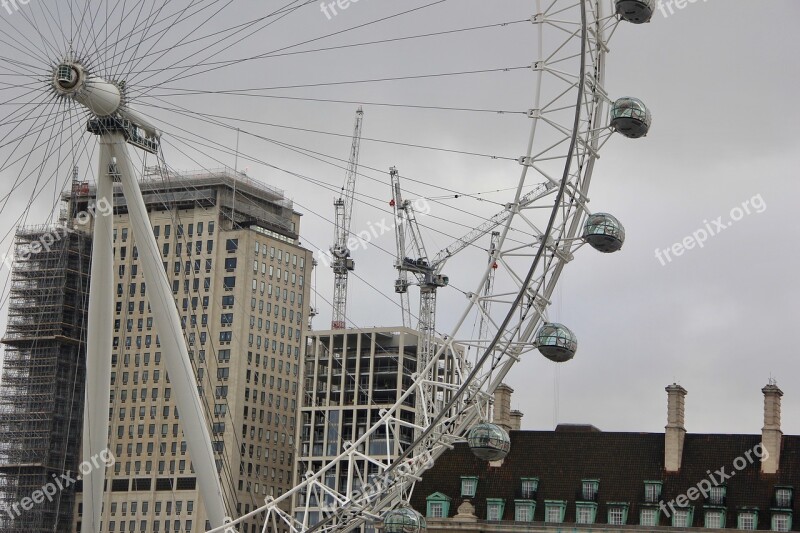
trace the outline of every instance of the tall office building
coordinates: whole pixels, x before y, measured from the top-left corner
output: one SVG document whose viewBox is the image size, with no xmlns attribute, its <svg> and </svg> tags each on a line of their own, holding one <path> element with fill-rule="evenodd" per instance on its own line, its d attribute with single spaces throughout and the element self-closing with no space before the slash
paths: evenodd
<svg viewBox="0 0 800 533">
<path fill-rule="evenodd" d="M 70 533 L 72 524 L 75 498 L 74 485 L 59 491 L 48 489 L 48 497 L 38 501 L 37 492 L 49 485 L 55 489 L 54 478 L 76 470 L 80 461 L 78 453 L 81 439 L 85 373 L 86 307 L 88 295 L 91 243 L 89 236 L 61 223 L 55 225 L 21 228 L 16 232 L 8 310 L 8 326 L 2 341 L 5 346 L 2 386 L 0 392 L 0 530 L 7 533 Z"/>
<path fill-rule="evenodd" d="M 295 469 L 296 481 L 302 480 L 306 472 L 317 472 L 345 449 L 346 443 L 355 441 L 380 419 L 382 410 L 395 404 L 413 383 L 412 375 L 416 372 L 421 341 L 420 333 L 407 327 L 321 331 L 310 332 L 303 368 L 303 392 L 297 433 L 301 448 Z M 402 449 L 414 442 L 414 429 L 395 422 L 387 434 L 379 431 L 358 448 L 359 452 L 378 461 L 385 461 L 387 457 L 396 458 Z M 326 486 L 344 493 L 349 485 L 355 491 L 378 472 L 378 466 L 364 459 L 356 461 L 359 474 L 350 479 L 344 464 L 331 469 L 323 481 Z M 318 490 L 294 497 L 295 515 L 301 520 L 300 511 L 308 507 L 310 521 L 314 523 L 323 517 L 322 509 L 329 497 Z M 416 414 L 416 399 L 412 392 L 399 409 L 398 419 L 414 424 Z M 454 383 L 458 374 L 454 368 L 441 366 L 438 373 L 440 381 Z M 364 530 L 372 530 L 368 524 Z"/>
<path fill-rule="evenodd" d="M 294 436 L 300 360 L 308 316 L 312 253 L 299 244 L 300 214 L 294 211 L 292 202 L 276 189 L 229 170 L 189 174 L 145 175 L 140 185 L 182 322 L 200 393 L 206 411 L 227 508 L 232 516 L 240 516 L 262 505 L 266 496 L 279 496 L 291 486 L 295 447 Z M 119 188 L 115 189 L 114 247 L 116 280 L 109 446 L 117 461 L 108 471 L 102 516 L 102 532 L 138 533 L 199 532 L 208 525 L 174 399 L 149 304 L 147 287 L 139 269 L 137 247 L 130 228 L 126 201 Z M 95 190 L 87 185 L 78 200 L 79 209 L 91 210 Z M 257 517 L 238 527 L 240 532 L 259 533 L 262 525 Z M 79 507 L 75 521 L 76 531 L 82 518 Z"/>
</svg>

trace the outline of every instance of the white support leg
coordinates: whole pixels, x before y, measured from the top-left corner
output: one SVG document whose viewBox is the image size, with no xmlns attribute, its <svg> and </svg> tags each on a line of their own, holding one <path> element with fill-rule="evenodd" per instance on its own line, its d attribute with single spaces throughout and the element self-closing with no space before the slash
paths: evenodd
<svg viewBox="0 0 800 533">
<path fill-rule="evenodd" d="M 82 453 L 84 461 L 92 464 L 91 459 L 107 449 L 108 441 L 111 364 L 114 305 L 113 256 L 113 182 L 109 172 L 111 154 L 108 146 L 101 144 L 96 200 L 96 205 L 94 221 L 91 272 L 89 297 L 86 366 L 86 380 Z M 93 468 L 83 479 L 83 516 L 81 533 L 99 533 L 101 529 L 101 514 L 105 476 L 105 468 Z"/>
<path fill-rule="evenodd" d="M 147 287 L 148 298 L 175 396 L 188 448 L 196 474 L 201 498 L 212 528 L 222 526 L 226 517 L 223 495 L 216 467 L 208 425 L 201 403 L 178 312 L 149 219 L 133 167 L 128 156 L 126 143 L 121 133 L 107 133 L 101 136 L 101 144 L 109 146 L 114 157 L 128 208 L 129 217 Z"/>
</svg>

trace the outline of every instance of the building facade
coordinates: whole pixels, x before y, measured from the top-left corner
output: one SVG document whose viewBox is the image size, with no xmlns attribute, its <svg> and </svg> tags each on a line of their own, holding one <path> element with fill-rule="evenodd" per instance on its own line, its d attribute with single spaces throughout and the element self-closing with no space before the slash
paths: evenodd
<svg viewBox="0 0 800 533">
<path fill-rule="evenodd" d="M 406 328 L 374 328 L 345 330 L 315 331 L 309 335 L 303 370 L 303 392 L 297 431 L 300 449 L 295 468 L 296 483 L 302 480 L 306 472 L 316 472 L 342 452 L 346 443 L 358 440 L 381 416 L 380 410 L 393 406 L 413 382 L 411 376 L 416 370 L 420 337 L 417 331 Z M 398 455 L 400 446 L 409 446 L 415 438 L 411 428 L 396 424 L 391 435 L 376 433 L 369 442 L 361 445 L 358 451 L 381 460 Z M 324 481 L 325 485 L 343 493 L 351 482 L 353 491 L 363 484 L 358 476 L 350 481 L 347 469 L 340 465 L 332 469 Z M 298 496 L 293 503 L 295 508 L 309 506 L 311 523 L 321 517 L 319 509 L 326 503 L 326 497 L 318 492 Z M 413 424 L 415 417 L 415 401 L 412 393 L 400 409 L 399 418 Z M 357 467 L 364 479 L 377 473 L 377 465 L 368 464 L 365 459 L 359 461 Z"/>
<path fill-rule="evenodd" d="M 302 373 L 303 389 L 297 432 L 300 448 L 295 467 L 295 483 L 302 481 L 308 472 L 317 472 L 346 450 L 380 420 L 383 410 L 394 406 L 411 387 L 418 368 L 418 357 L 423 339 L 418 331 L 405 327 L 323 330 L 310 332 Z M 322 483 L 340 493 L 357 492 L 368 484 L 380 472 L 377 464 L 392 461 L 416 440 L 413 428 L 395 421 L 386 428 L 377 431 L 365 442 L 354 448 L 353 472 L 342 462 L 327 472 Z M 296 496 L 292 503 L 296 519 L 302 520 L 307 509 L 309 525 L 324 517 L 323 510 L 333 499 L 318 488 Z M 456 358 L 448 357 L 441 358 L 435 372 L 442 383 L 457 383 L 460 374 L 454 366 Z M 396 416 L 401 421 L 414 425 L 417 415 L 416 393 L 412 392 L 403 401 Z M 362 527 L 363 532 L 374 531 L 370 521 Z M 443 403 L 447 398 L 442 397 L 437 400 Z"/>
<path fill-rule="evenodd" d="M 2 386 L 0 393 L 0 531 L 8 533 L 67 533 L 71 531 L 75 501 L 75 486 L 56 491 L 54 479 L 77 470 L 80 461 L 78 453 L 83 424 L 87 306 L 91 251 L 91 238 L 62 222 L 56 225 L 18 229 L 16 234 L 8 313 L 8 326 L 2 341 L 5 346 Z M 54 487 L 47 499 L 36 502 L 34 494 L 46 487 Z"/>
<path fill-rule="evenodd" d="M 294 439 L 301 356 L 308 318 L 312 254 L 299 243 L 300 215 L 281 191 L 229 170 L 146 176 L 140 184 L 152 227 L 173 291 L 208 422 L 226 504 L 231 517 L 243 515 L 262 505 L 266 496 L 279 496 L 291 486 L 296 446 Z M 146 284 L 139 269 L 136 243 L 130 229 L 125 198 L 115 189 L 114 251 L 116 281 L 109 447 L 117 462 L 108 471 L 102 516 L 102 532 L 134 533 L 199 532 L 208 526 L 171 388 L 150 309 Z M 92 211 L 94 188 L 87 186 L 78 200 L 80 209 Z M 257 517 L 238 527 L 240 532 L 260 533 L 262 525 Z M 75 531 L 80 531 L 81 509 L 79 502 L 75 520 Z"/>
<path fill-rule="evenodd" d="M 554 431 L 511 431 L 511 453 L 500 463 L 486 463 L 476 458 L 465 444 L 445 453 L 417 485 L 410 505 L 427 519 L 428 532 L 594 531 L 751 530 L 793 531 L 800 529 L 793 515 L 798 509 L 795 496 L 800 487 L 800 436 L 783 436 L 780 427 L 780 400 L 783 392 L 772 382 L 764 388 L 764 424 L 761 434 L 741 435 L 689 434 L 684 426 L 685 389 L 677 385 L 668 386 L 668 422 L 664 434 L 602 432 L 593 426 L 561 425 Z"/>
</svg>

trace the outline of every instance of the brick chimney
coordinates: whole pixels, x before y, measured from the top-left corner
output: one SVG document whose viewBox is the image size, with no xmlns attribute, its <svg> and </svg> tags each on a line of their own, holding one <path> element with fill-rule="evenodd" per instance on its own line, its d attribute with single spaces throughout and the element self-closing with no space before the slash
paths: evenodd
<svg viewBox="0 0 800 533">
<path fill-rule="evenodd" d="M 762 429 L 762 448 L 764 451 L 761 466 L 761 472 L 765 474 L 773 474 L 777 473 L 780 463 L 780 456 L 782 435 L 781 426 L 781 398 L 784 394 L 772 379 L 769 384 L 762 389 L 764 396 L 764 426 Z"/>
<path fill-rule="evenodd" d="M 496 389 L 494 393 L 493 420 L 495 424 L 501 427 L 507 432 L 513 429 L 513 424 L 511 416 L 511 396 L 514 390 L 506 384 L 500 384 Z"/>
<path fill-rule="evenodd" d="M 668 394 L 668 422 L 665 428 L 665 451 L 664 464 L 666 472 L 676 472 L 680 470 L 682 461 L 682 455 L 686 431 L 685 426 L 685 398 L 687 391 L 682 387 L 674 383 L 665 389 Z"/>
<path fill-rule="evenodd" d="M 513 410 L 510 414 L 511 424 L 511 430 L 518 431 L 521 429 L 521 421 L 524 415 L 521 411 L 517 410 Z"/>
</svg>

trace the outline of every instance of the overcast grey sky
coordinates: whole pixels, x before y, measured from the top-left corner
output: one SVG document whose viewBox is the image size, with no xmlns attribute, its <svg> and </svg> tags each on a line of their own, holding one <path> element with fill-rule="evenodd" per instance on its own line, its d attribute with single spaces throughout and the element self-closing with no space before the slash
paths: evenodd
<svg viewBox="0 0 800 533">
<path fill-rule="evenodd" d="M 800 191 L 794 163 L 800 142 L 796 97 L 799 43 L 792 37 L 800 6 L 793 0 L 710 0 L 691 4 L 665 17 L 660 11 L 647 26 L 621 25 L 611 41 L 606 84 L 610 96 L 640 96 L 654 112 L 654 125 L 647 139 L 632 141 L 616 136 L 602 150 L 592 181 L 591 209 L 614 213 L 627 227 L 627 240 L 622 253 L 606 256 L 583 249 L 568 267 L 557 289 L 550 317 L 570 326 L 581 342 L 576 358 L 558 369 L 558 396 L 555 365 L 530 353 L 507 380 L 516 391 L 512 404 L 525 413 L 524 428 L 552 429 L 554 421 L 592 423 L 605 430 L 661 432 L 666 421 L 666 386 L 675 380 L 687 389 L 687 429 L 691 432 L 759 432 L 763 422 L 761 389 L 772 375 L 784 391 L 783 432 L 800 434 L 798 299 L 797 199 Z M 344 170 L 266 141 L 265 137 L 346 160 L 356 104 L 265 98 L 263 94 L 365 103 L 365 137 L 507 157 L 523 155 L 530 121 L 523 116 L 372 106 L 372 102 L 527 111 L 533 104 L 533 74 L 528 70 L 461 76 L 251 91 L 251 95 L 185 95 L 185 90 L 237 90 L 528 66 L 534 60 L 535 27 L 528 23 L 352 48 L 332 48 L 342 45 L 527 19 L 534 13 L 534 0 L 451 0 L 355 30 L 347 29 L 433 2 L 421 1 L 362 0 L 328 19 L 314 3 L 251 35 L 212 58 L 208 48 L 185 43 L 171 57 L 200 63 L 253 56 L 343 30 L 347 31 L 290 50 L 330 49 L 249 62 L 166 83 L 138 105 L 165 129 L 164 153 L 171 167 L 187 169 L 233 165 L 236 133 L 158 107 L 183 108 L 220 117 L 241 130 L 239 165 L 255 178 L 284 189 L 303 214 L 301 240 L 310 248 L 327 248 L 332 238 L 333 191 L 343 183 Z M 388 167 L 393 165 L 420 182 L 404 182 L 410 198 L 431 198 L 432 219 L 423 217 L 429 251 L 441 248 L 481 216 L 489 216 L 512 198 L 512 191 L 490 192 L 517 184 L 519 164 L 364 140 L 353 231 L 360 231 L 388 216 Z M 349 315 L 354 326 L 388 326 L 401 322 L 393 291 L 392 233 L 355 254 L 358 278 L 351 280 Z M 753 211 L 709 241 L 662 265 L 654 250 L 667 249 L 748 200 Z M 238 0 L 197 31 L 176 27 L 172 43 L 264 16 L 264 0 Z M 330 320 L 332 273 L 321 265 L 315 278 L 320 313 L 314 327 L 325 328 Z M 460 300 L 457 294 L 442 294 L 438 330 L 448 331 Z M 451 261 L 447 272 L 456 286 L 474 286 L 478 279 L 466 277 L 468 257 Z M 28 223 L 45 223 L 52 206 L 53 187 L 29 210 Z M 226 146 L 224 151 L 188 143 L 185 129 Z M 24 204 L 8 205 L 1 215 L 4 228 L 17 219 Z M 339 133 L 338 137 L 274 127 L 263 123 Z M 15 175 L 5 170 L 0 191 L 5 196 Z M 482 198 L 447 198 L 441 187 Z M 0 13 L 6 28 L 24 15 Z M 139 87 L 148 87 L 150 72 L 138 74 Z M 172 74 L 155 70 L 153 80 L 164 81 Z M 17 192 L 26 201 L 30 187 Z M 269 0 L 269 10 L 285 4 Z"/>
</svg>

